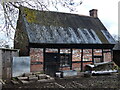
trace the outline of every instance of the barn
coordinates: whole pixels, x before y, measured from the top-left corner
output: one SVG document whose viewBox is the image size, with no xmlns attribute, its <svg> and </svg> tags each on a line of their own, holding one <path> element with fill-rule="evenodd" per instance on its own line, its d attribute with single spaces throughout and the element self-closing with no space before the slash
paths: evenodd
<svg viewBox="0 0 120 90">
<path fill-rule="evenodd" d="M 20 55 L 23 56 L 30 56 L 31 58 L 31 72 L 37 72 L 42 71 L 47 74 L 53 74 L 57 71 L 62 70 L 74 70 L 83 71 L 85 65 L 91 63 L 95 63 L 107 61 L 112 61 L 112 50 L 115 44 L 115 41 L 98 17 L 96 8 L 89 11 L 90 15 L 90 16 L 81 15 L 68 13 L 59 12 L 47 11 L 41 11 L 24 7 L 20 7 L 19 9 L 20 13 L 19 14 L 19 18 L 17 22 L 17 29 L 15 35 L 14 45 L 15 49 L 20 49 Z"/>
</svg>

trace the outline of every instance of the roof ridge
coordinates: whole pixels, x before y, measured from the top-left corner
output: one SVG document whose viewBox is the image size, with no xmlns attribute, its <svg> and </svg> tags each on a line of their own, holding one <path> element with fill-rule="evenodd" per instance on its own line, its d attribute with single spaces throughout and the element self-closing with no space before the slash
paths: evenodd
<svg viewBox="0 0 120 90">
<path fill-rule="evenodd" d="M 31 9 L 29 10 L 34 10 L 40 12 L 47 12 L 56 13 L 63 14 L 74 15 L 83 16 L 92 18 L 96 18 L 88 15 L 79 14 L 77 13 L 65 12 L 53 11 L 42 10 L 34 9 L 26 7 L 21 6 L 24 8 Z"/>
</svg>

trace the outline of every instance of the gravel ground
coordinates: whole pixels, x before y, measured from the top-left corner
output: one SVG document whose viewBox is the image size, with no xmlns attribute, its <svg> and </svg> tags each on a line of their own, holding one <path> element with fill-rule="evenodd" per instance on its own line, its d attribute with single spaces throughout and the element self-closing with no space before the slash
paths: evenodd
<svg viewBox="0 0 120 90">
<path fill-rule="evenodd" d="M 115 73 L 116 74 L 108 75 L 93 76 L 89 77 L 79 77 L 81 76 L 76 77 L 62 78 L 61 79 L 57 78 L 56 77 L 55 82 L 47 83 L 40 83 L 36 82 L 28 84 L 22 84 L 14 85 L 11 83 L 10 83 L 3 85 L 3 87 L 4 89 L 9 88 L 16 88 L 14 89 L 23 88 L 72 88 L 76 89 L 83 88 L 118 88 L 116 89 L 120 88 L 120 81 L 119 74 Z"/>
</svg>

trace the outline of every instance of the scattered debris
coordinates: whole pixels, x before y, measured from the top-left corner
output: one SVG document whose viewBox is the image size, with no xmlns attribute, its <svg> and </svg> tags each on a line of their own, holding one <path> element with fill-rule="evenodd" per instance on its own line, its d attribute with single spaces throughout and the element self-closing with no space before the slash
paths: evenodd
<svg viewBox="0 0 120 90">
<path fill-rule="evenodd" d="M 4 89 L 8 88 L 16 90 L 27 88 L 26 89 L 28 88 L 29 89 L 44 89 L 46 90 L 50 88 L 56 89 L 59 88 L 57 89 L 61 88 L 59 89 L 64 88 L 68 88 L 68 89 L 70 88 L 74 90 L 74 89 L 76 90 L 83 89 L 81 88 L 85 89 L 89 89 L 93 90 L 91 89 L 101 88 L 99 89 L 104 88 L 102 89 L 107 88 L 114 88 L 118 89 L 117 88 L 119 89 L 120 87 L 119 78 L 120 80 L 119 75 L 119 73 L 114 73 L 110 75 L 94 76 L 93 76 L 86 78 L 87 77 L 82 77 L 76 78 L 78 77 L 62 78 L 57 78 L 56 77 L 55 82 L 32 82 L 32 84 L 29 80 L 28 82 L 30 83 L 26 84 L 21 84 L 21 83 L 17 85 L 13 85 L 10 83 L 6 83 L 5 85 L 1 85 L 3 86 L 3 90 Z M 83 74 L 82 71 L 81 73 Z"/>
<path fill-rule="evenodd" d="M 15 84 L 19 84 L 19 82 L 14 80 L 11 80 L 12 84 L 17 85 Z"/>
<path fill-rule="evenodd" d="M 56 72 L 56 77 L 57 77 L 61 78 L 62 77 L 62 73 L 60 72 Z"/>
<path fill-rule="evenodd" d="M 89 75 L 87 76 L 91 75 L 89 74 L 96 75 L 100 74 L 98 75 L 103 74 L 110 74 L 116 72 L 117 72 L 119 71 L 114 68 L 115 67 L 113 62 L 104 62 L 100 63 L 90 64 L 86 65 L 85 70 L 85 71 L 84 75 L 86 76 Z"/>
<path fill-rule="evenodd" d="M 28 77 L 17 77 L 18 80 L 28 80 Z"/>
<path fill-rule="evenodd" d="M 40 75 L 36 75 L 38 76 L 38 80 L 45 79 L 47 79 L 47 76 L 44 74 L 38 74 Z"/>
<path fill-rule="evenodd" d="M 38 80 L 38 82 L 45 83 L 46 82 L 47 83 L 56 81 L 53 79 L 40 79 L 42 80 Z"/>
<path fill-rule="evenodd" d="M 103 71 L 92 71 L 92 74 L 109 74 L 119 72 L 116 70 L 107 70 Z"/>
<path fill-rule="evenodd" d="M 26 77 L 27 77 L 33 74 L 34 73 L 29 72 L 31 73 L 24 73 L 23 76 Z"/>
<path fill-rule="evenodd" d="M 13 84 L 17 84 L 21 83 L 24 84 L 28 84 L 34 82 L 53 82 L 56 80 L 54 78 L 49 76 L 49 75 L 37 73 L 27 73 L 23 74 L 23 75 L 12 79 L 11 81 Z"/>
<path fill-rule="evenodd" d="M 23 84 L 27 84 L 31 83 L 31 81 L 21 80 L 20 82 Z"/>
<path fill-rule="evenodd" d="M 87 71 L 84 73 L 84 77 L 91 77 L 92 75 L 93 74 L 89 71 Z"/>
<path fill-rule="evenodd" d="M 31 81 L 37 81 L 38 79 L 39 78 L 34 75 L 30 75 L 29 77 L 28 75 L 28 80 Z"/>
<path fill-rule="evenodd" d="M 62 71 L 56 72 L 56 77 L 64 77 L 77 76 L 78 75 L 76 70 L 66 70 Z"/>
<path fill-rule="evenodd" d="M 65 88 L 65 87 L 57 83 L 54 83 L 57 85 L 61 88 Z"/>
</svg>

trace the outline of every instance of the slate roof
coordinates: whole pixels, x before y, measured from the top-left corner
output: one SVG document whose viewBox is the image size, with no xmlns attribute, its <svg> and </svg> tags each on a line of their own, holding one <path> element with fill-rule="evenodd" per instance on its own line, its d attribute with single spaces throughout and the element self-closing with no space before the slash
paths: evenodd
<svg viewBox="0 0 120 90">
<path fill-rule="evenodd" d="M 20 14 L 22 18 L 24 21 L 25 26 L 29 40 L 30 43 L 37 43 L 54 44 L 115 44 L 115 40 L 113 38 L 101 22 L 98 18 L 94 18 L 94 17 L 80 15 L 67 13 L 54 12 L 50 11 L 41 11 L 30 9 L 25 7 L 21 7 L 20 9 L 21 13 Z"/>
</svg>

